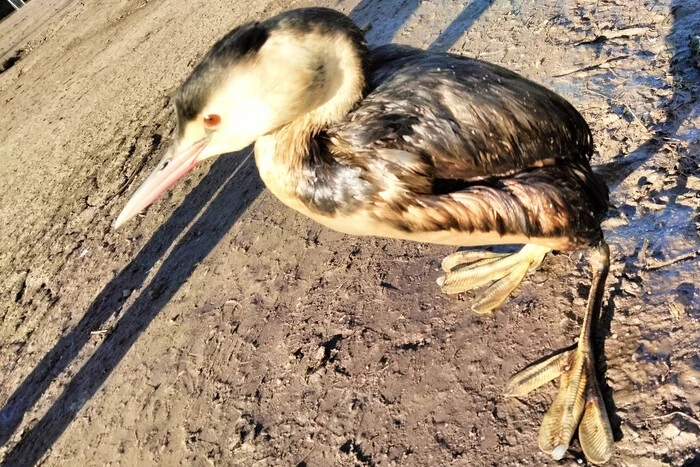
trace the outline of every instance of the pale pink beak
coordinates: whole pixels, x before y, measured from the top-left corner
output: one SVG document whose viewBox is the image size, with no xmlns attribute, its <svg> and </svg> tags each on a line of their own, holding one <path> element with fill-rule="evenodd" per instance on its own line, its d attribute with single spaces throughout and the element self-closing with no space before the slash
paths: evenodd
<svg viewBox="0 0 700 467">
<path fill-rule="evenodd" d="M 178 146 L 171 148 L 155 169 L 131 197 L 115 222 L 114 227 L 118 228 L 152 203 L 176 182 L 195 167 L 200 161 L 199 157 L 207 143 L 208 139 L 203 139 L 183 149 Z"/>
</svg>

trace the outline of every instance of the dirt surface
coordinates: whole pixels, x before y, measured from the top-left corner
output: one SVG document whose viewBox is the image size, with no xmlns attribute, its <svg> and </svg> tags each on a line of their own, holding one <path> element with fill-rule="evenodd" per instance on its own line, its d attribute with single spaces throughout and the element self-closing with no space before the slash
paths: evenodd
<svg viewBox="0 0 700 467">
<path fill-rule="evenodd" d="M 552 384 L 521 400 L 501 396 L 506 379 L 530 362 L 572 343 L 578 334 L 589 282 L 588 265 L 579 253 L 551 255 L 501 310 L 483 318 L 468 312 L 468 299 L 444 297 L 435 284 L 440 260 L 451 248 L 336 234 L 290 211 L 264 190 L 247 151 L 223 157 L 197 171 L 135 221 L 116 232 L 109 227 L 131 193 L 160 158 L 174 135 L 172 93 L 211 44 L 235 25 L 313 2 L 168 2 L 161 0 L 34 0 L 0 23 L 0 371 L 0 457 L 6 465 L 228 465 L 577 465 L 584 462 L 576 443 L 562 462 L 553 461 L 537 449 L 538 426 L 556 391 Z M 391 41 L 456 52 L 501 64 L 560 92 L 590 121 L 598 147 L 595 162 L 602 165 L 612 190 L 612 207 L 604 228 L 614 255 L 599 340 L 605 396 L 617 441 L 612 466 L 687 466 L 700 464 L 700 267 L 699 206 L 700 174 L 699 55 L 692 54 L 691 35 L 700 33 L 700 0 L 445 1 L 313 1 L 348 12 L 360 25 L 371 23 L 368 39 L 375 44 Z"/>
</svg>

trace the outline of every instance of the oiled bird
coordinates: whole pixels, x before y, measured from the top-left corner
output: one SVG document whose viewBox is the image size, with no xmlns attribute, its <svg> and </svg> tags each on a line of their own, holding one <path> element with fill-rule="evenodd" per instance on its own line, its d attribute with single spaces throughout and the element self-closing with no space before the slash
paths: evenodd
<svg viewBox="0 0 700 467">
<path fill-rule="evenodd" d="M 448 295 L 481 288 L 472 308 L 482 314 L 498 308 L 523 279 L 552 250 L 588 249 L 593 278 L 582 331 L 576 349 L 564 351 L 515 375 L 505 390 L 510 395 L 519 396 L 560 376 L 560 390 L 543 421 L 539 439 L 540 448 L 557 459 L 563 456 L 577 427 L 582 448 L 590 461 L 601 464 L 611 457 L 613 438 L 595 372 L 593 341 L 609 265 L 609 251 L 599 225 L 608 205 L 608 189 L 590 167 L 594 141 L 583 117 L 564 98 L 504 68 L 478 60 L 393 45 L 369 48 L 360 29 L 346 16 L 330 9 L 310 8 L 289 11 L 269 19 L 240 26 L 218 41 L 179 88 L 176 98 L 178 129 L 176 143 L 134 195 L 116 221 L 117 226 L 134 216 L 202 160 L 254 144 L 255 160 L 265 186 L 288 206 L 333 229 L 349 234 L 378 236 L 459 246 L 523 245 L 512 255 L 481 250 L 458 251 L 443 260 L 444 275 L 437 282 Z"/>
</svg>

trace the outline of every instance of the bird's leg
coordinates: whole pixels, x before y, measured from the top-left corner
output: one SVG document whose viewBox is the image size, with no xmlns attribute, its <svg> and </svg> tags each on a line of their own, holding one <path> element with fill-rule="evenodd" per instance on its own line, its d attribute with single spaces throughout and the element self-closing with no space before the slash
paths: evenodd
<svg viewBox="0 0 700 467">
<path fill-rule="evenodd" d="M 520 251 L 511 254 L 497 253 L 484 250 L 458 251 L 446 257 L 442 263 L 442 268 L 446 274 L 438 279 L 438 283 L 444 292 L 450 294 L 458 294 L 484 285 L 493 282 L 479 294 L 472 305 L 472 309 L 478 313 L 487 313 L 499 307 L 520 283 L 529 270 L 533 270 L 540 265 L 544 257 L 552 249 L 534 244 L 525 244 Z"/>
<path fill-rule="evenodd" d="M 601 308 L 605 282 L 609 267 L 609 249 L 606 243 L 602 242 L 591 251 L 590 260 L 593 277 L 580 338 L 574 349 L 566 350 L 539 363 L 534 364 L 515 375 L 509 382 L 505 393 L 510 396 L 521 396 L 542 385 L 560 376 L 560 387 L 559 392 L 543 420 L 539 436 L 539 447 L 556 459 L 561 459 L 568 448 L 571 439 L 577 427 L 579 431 L 579 440 L 586 458 L 591 462 L 597 464 L 606 462 L 612 454 L 613 436 L 596 376 L 593 346 L 596 328 Z"/>
</svg>

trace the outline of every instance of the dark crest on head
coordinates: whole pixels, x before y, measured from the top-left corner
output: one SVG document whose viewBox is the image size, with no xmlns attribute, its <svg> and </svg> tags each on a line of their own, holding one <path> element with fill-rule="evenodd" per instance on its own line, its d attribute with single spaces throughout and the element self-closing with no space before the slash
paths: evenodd
<svg viewBox="0 0 700 467">
<path fill-rule="evenodd" d="M 254 55 L 263 45 L 269 37 L 269 29 L 258 22 L 239 26 L 230 32 L 216 43 L 197 65 L 178 91 L 176 98 L 176 104 L 179 124 L 193 119 L 200 113 L 207 102 L 216 83 L 220 82 L 227 68 L 233 63 Z M 179 130 L 182 131 L 182 124 Z"/>
</svg>

